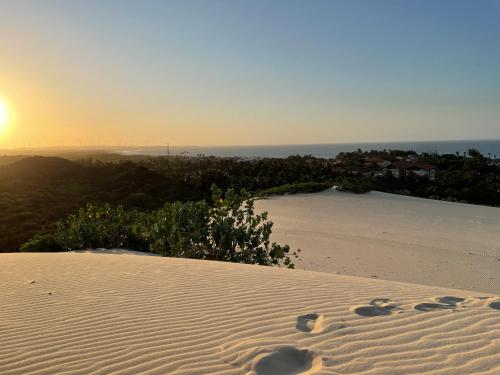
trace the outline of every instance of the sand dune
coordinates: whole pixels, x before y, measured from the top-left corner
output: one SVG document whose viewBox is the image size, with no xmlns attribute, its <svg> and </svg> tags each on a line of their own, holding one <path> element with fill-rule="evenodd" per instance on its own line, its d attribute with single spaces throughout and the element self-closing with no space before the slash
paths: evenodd
<svg viewBox="0 0 500 375">
<path fill-rule="evenodd" d="M 117 251 L 113 254 L 86 253 L 32 254 L 5 254 L 1 256 L 0 347 L 0 374 L 294 374 L 500 374 L 500 297 L 470 292 L 325 273 L 213 262 L 142 256 Z"/>
<path fill-rule="evenodd" d="M 429 285 L 479 291 L 500 294 L 500 208 L 487 207 L 440 201 L 375 192 L 360 195 L 329 190 L 320 193 L 292 195 L 261 200 L 256 203 L 257 210 L 266 210 L 274 223 L 273 238 L 277 242 L 290 244 L 292 248 L 299 248 L 303 250 L 300 257 L 295 263 L 299 269 L 336 273 Z"/>
</svg>

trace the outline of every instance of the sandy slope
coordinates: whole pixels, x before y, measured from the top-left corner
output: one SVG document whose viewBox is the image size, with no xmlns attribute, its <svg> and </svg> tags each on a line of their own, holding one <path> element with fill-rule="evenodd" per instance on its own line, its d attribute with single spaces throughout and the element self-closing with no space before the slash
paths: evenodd
<svg viewBox="0 0 500 375">
<path fill-rule="evenodd" d="M 260 210 L 267 210 L 275 225 L 273 229 L 273 239 L 303 250 L 300 260 L 295 261 L 297 268 L 309 270 L 346 274 L 445 287 L 500 293 L 500 208 L 496 208 L 439 201 L 374 192 L 360 195 L 329 190 L 321 193 L 293 195 L 257 201 L 256 207 Z"/>
<path fill-rule="evenodd" d="M 78 253 L 43 254 L 4 254 L 0 256 L 0 289 L 0 374 L 262 374 L 305 373 L 344 374 L 500 374 L 500 298 L 477 293 L 315 272 L 213 262 L 120 254 L 112 254 Z"/>
</svg>

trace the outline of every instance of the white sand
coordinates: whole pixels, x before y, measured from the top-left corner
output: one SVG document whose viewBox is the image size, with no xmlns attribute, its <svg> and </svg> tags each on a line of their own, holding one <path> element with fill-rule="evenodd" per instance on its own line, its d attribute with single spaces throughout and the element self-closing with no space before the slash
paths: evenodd
<svg viewBox="0 0 500 375">
<path fill-rule="evenodd" d="M 500 294 L 500 209 L 496 208 L 439 201 L 374 192 L 361 195 L 329 190 L 321 193 L 292 195 L 257 201 L 257 210 L 268 210 L 270 218 L 274 222 L 273 237 L 277 242 L 290 244 L 292 248 L 302 248 L 301 259 L 295 261 L 297 268 L 301 269 L 377 278 L 421 284 L 480 291 Z"/>
<path fill-rule="evenodd" d="M 324 273 L 224 263 L 133 255 L 117 253 L 113 254 L 78 253 L 40 254 L 4 254 L 0 256 L 0 289 L 0 374 L 282 374 L 286 373 L 363 374 L 500 374 L 500 298 L 468 292 Z"/>
</svg>

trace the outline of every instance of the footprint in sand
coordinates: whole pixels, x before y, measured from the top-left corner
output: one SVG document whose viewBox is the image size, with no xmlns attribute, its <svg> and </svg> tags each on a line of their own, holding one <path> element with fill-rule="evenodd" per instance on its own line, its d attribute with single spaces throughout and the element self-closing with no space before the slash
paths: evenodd
<svg viewBox="0 0 500 375">
<path fill-rule="evenodd" d="M 496 310 L 500 310 L 500 301 L 495 301 L 497 302 L 493 302 L 489 304 L 489 307 Z"/>
<path fill-rule="evenodd" d="M 318 371 L 322 368 L 322 358 L 316 355 L 312 351 L 305 349 L 298 349 L 292 346 L 281 346 L 273 349 L 271 352 L 262 354 L 256 358 L 255 364 L 252 369 L 256 375 L 280 375 L 303 374 L 312 374 Z"/>
<path fill-rule="evenodd" d="M 303 332 L 314 333 L 321 333 L 324 329 L 323 323 L 324 317 L 322 314 L 310 313 L 312 314 L 308 314 L 302 315 L 297 317 L 296 329 Z"/>
<path fill-rule="evenodd" d="M 369 304 L 369 306 L 361 306 L 354 308 L 354 312 L 360 316 L 369 317 L 388 315 L 394 314 L 397 310 L 398 306 L 394 304 L 390 304 L 391 300 L 389 299 L 373 299 Z"/>
<path fill-rule="evenodd" d="M 461 302 L 465 301 L 464 298 L 449 296 L 439 297 L 434 298 L 435 303 L 421 303 L 414 306 L 415 310 L 426 312 L 440 310 L 456 310 Z"/>
</svg>

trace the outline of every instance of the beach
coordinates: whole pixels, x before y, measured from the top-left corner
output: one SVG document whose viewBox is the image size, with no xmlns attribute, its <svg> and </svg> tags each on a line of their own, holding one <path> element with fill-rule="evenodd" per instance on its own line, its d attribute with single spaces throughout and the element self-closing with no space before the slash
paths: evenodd
<svg viewBox="0 0 500 375">
<path fill-rule="evenodd" d="M 255 205 L 258 210 L 267 211 L 274 224 L 272 238 L 279 243 L 288 243 L 293 250 L 300 248 L 299 258 L 294 261 L 298 269 L 335 273 L 428 285 L 479 291 L 500 294 L 500 208 L 433 200 L 383 193 L 374 191 L 366 194 L 354 194 L 330 189 L 320 193 L 290 195 L 258 200 Z"/>
<path fill-rule="evenodd" d="M 500 297 L 488 294 L 318 272 L 216 262 L 158 257 L 116 250 L 72 253 L 23 253 L 2 255 L 0 281 L 3 292 L 0 307 L 0 374 L 336 374 L 498 374 L 500 370 Z"/>
</svg>

